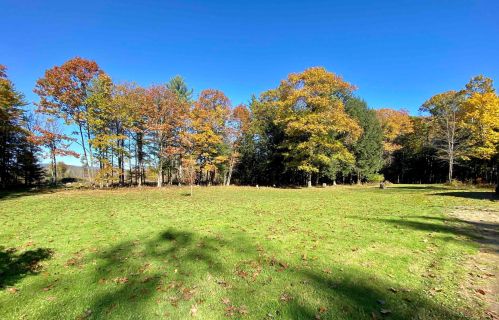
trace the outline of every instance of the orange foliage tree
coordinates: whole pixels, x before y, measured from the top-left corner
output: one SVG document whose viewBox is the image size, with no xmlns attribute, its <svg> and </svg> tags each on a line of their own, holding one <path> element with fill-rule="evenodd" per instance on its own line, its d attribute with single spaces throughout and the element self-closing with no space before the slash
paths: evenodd
<svg viewBox="0 0 499 320">
<path fill-rule="evenodd" d="M 86 101 L 89 93 L 88 90 L 92 80 L 102 72 L 96 62 L 77 57 L 66 62 L 60 66 L 56 66 L 46 71 L 44 76 L 37 81 L 34 91 L 40 97 L 40 101 L 37 103 L 39 112 L 64 119 L 67 124 L 76 124 L 84 157 L 84 164 L 87 168 L 88 177 L 92 180 L 92 175 L 91 168 L 93 159 L 92 154 L 92 147 L 89 142 L 91 138 Z"/>
</svg>

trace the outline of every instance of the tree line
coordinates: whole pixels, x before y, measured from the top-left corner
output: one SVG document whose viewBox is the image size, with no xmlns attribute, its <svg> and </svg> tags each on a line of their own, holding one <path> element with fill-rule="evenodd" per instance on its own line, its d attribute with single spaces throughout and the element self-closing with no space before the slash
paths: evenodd
<svg viewBox="0 0 499 320">
<path fill-rule="evenodd" d="M 461 90 L 442 93 L 428 99 L 420 108 L 422 116 L 410 116 L 406 111 L 390 109 L 373 110 L 355 93 L 356 87 L 335 74 L 321 67 L 313 67 L 299 73 L 292 73 L 276 87 L 251 98 L 247 105 L 232 106 L 230 100 L 221 90 L 203 89 L 195 99 L 192 91 L 179 75 L 164 84 L 142 87 L 134 83 L 117 83 L 93 61 L 75 58 L 50 69 L 37 81 L 34 91 L 40 98 L 35 103 L 35 111 L 31 113 L 22 108 L 27 104 L 7 77 L 5 67 L 1 67 L 0 90 L 2 127 L 0 145 L 3 157 L 0 166 L 0 181 L 3 188 L 19 183 L 30 184 L 42 178 L 37 158 L 44 157 L 50 161 L 52 184 L 57 182 L 58 156 L 71 156 L 80 158 L 88 182 L 97 187 L 139 185 L 154 182 L 158 187 L 167 184 L 243 184 L 276 186 L 375 182 L 387 179 L 393 182 L 425 183 L 450 182 L 455 178 L 471 182 L 492 183 L 496 181 L 499 138 L 499 101 L 490 78 L 476 76 Z"/>
</svg>

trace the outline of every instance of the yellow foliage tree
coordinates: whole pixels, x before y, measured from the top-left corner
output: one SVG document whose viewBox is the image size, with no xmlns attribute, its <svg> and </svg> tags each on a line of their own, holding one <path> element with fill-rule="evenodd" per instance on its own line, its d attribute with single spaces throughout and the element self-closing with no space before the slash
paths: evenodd
<svg viewBox="0 0 499 320">
<path fill-rule="evenodd" d="M 287 79 L 283 80 L 277 89 L 268 91 L 262 95 L 262 100 L 271 110 L 275 106 L 277 111 L 275 123 L 283 127 L 285 135 L 283 146 L 283 153 L 287 161 L 288 167 L 305 173 L 308 186 L 311 186 L 312 173 L 318 174 L 322 168 L 328 167 L 334 161 L 354 162 L 354 157 L 347 146 L 361 136 L 362 130 L 356 121 L 345 112 L 343 101 L 356 88 L 339 77 L 322 67 L 312 67 L 301 73 L 290 74 Z"/>
</svg>

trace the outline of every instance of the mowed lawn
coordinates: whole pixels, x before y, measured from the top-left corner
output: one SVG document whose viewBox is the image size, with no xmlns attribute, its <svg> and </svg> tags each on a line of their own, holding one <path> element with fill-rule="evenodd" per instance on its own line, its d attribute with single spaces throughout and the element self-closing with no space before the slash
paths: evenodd
<svg viewBox="0 0 499 320">
<path fill-rule="evenodd" d="M 400 185 L 383 190 L 373 187 L 337 187 L 302 189 L 286 189 L 239 187 L 195 187 L 193 197 L 188 196 L 188 188 L 94 190 L 1 194 L 0 202 L 0 319 L 228 319 L 460 319 L 480 315 L 460 293 L 468 256 L 478 251 L 469 226 L 454 220 L 447 215 L 456 206 L 499 208 L 499 203 L 489 196 L 490 190 L 450 190 L 436 186 Z"/>
</svg>

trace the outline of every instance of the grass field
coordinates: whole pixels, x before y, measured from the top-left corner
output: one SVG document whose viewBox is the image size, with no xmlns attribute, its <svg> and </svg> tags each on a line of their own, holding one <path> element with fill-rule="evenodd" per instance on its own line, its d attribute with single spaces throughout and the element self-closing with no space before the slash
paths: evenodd
<svg viewBox="0 0 499 320">
<path fill-rule="evenodd" d="M 0 194 L 0 319 L 178 319 L 182 318 L 215 319 L 235 318 L 266 319 L 458 319 L 480 315 L 480 310 L 472 310 L 468 300 L 460 295 L 462 281 L 466 274 L 465 259 L 477 251 L 469 226 L 454 220 L 445 214 L 458 206 L 499 208 L 489 191 L 450 190 L 436 186 L 402 185 L 383 190 L 372 187 L 341 187 L 302 189 L 284 189 L 237 187 L 194 188 L 194 197 L 188 196 L 188 188 L 142 189 L 127 189 L 100 191 L 61 191 L 46 193 L 14 193 Z"/>
</svg>

